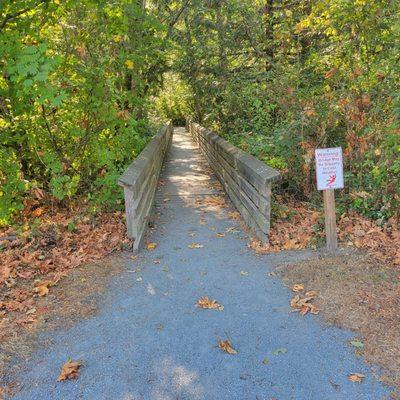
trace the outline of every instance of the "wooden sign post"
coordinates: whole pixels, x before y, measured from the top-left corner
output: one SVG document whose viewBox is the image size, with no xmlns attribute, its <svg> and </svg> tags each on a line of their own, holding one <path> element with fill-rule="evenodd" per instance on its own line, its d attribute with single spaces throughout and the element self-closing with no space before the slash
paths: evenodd
<svg viewBox="0 0 400 400">
<path fill-rule="evenodd" d="M 337 250 L 337 238 L 336 221 L 335 202 L 334 189 L 339 189 L 344 187 L 343 176 L 342 148 L 327 148 L 325 149 L 316 149 L 315 154 L 316 164 L 317 186 L 318 190 L 323 190 L 325 221 L 326 244 L 329 251 Z"/>
</svg>

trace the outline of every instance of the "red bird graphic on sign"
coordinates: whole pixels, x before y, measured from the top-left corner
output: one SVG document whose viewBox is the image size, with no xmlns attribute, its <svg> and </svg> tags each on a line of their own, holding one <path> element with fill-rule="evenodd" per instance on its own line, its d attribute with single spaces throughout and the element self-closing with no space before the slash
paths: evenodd
<svg viewBox="0 0 400 400">
<path fill-rule="evenodd" d="M 329 185 L 332 185 L 336 180 L 336 174 L 332 175 L 331 175 L 327 181 L 328 186 Z"/>
</svg>

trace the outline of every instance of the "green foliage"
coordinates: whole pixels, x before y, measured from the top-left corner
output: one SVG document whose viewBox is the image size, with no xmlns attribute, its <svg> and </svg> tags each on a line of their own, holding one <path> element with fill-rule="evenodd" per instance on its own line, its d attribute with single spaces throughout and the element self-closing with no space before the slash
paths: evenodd
<svg viewBox="0 0 400 400">
<path fill-rule="evenodd" d="M 179 78 L 176 74 L 170 73 L 164 74 L 163 88 L 158 95 L 154 103 L 156 115 L 164 121 L 171 120 L 175 126 L 184 126 L 188 115 L 190 115 L 191 110 L 192 98 L 190 89 L 186 83 L 179 79 Z"/>
<path fill-rule="evenodd" d="M 388 0 L 368 1 L 331 0 L 311 2 L 239 1 L 227 0 L 218 2 L 194 0 L 186 10 L 176 40 L 179 49 L 174 66 L 192 88 L 194 104 L 192 115 L 200 122 L 209 126 L 240 147 L 281 171 L 283 176 L 282 189 L 293 193 L 303 199 L 313 199 L 316 193 L 314 173 L 314 149 L 318 147 L 342 146 L 345 154 L 346 189 L 342 191 L 340 200 L 343 210 L 350 207 L 375 218 L 388 218 L 399 213 L 400 205 L 399 163 L 400 127 L 400 69 L 398 55 L 400 44 L 400 21 L 399 4 Z"/>
<path fill-rule="evenodd" d="M 382 0 L 281 1 L 265 0 L 152 0 L 133 2 L 129 0 L 18 0 L 2 0 L 0 6 L 0 224 L 7 224 L 31 197 L 32 190 L 42 189 L 46 194 L 46 201 L 64 202 L 82 197 L 92 203 L 93 209 L 122 207 L 121 190 L 116 185 L 116 178 L 144 147 L 151 135 L 150 120 L 172 119 L 178 126 L 189 115 L 218 132 L 235 144 L 283 173 L 282 190 L 291 192 L 303 199 L 314 199 L 316 192 L 314 181 L 314 148 L 329 146 L 342 146 L 345 154 L 346 189 L 342 191 L 339 204 L 343 212 L 350 207 L 375 218 L 385 219 L 397 214 L 400 207 L 400 66 L 398 52 L 400 45 L 400 17 L 398 1 Z"/>
<path fill-rule="evenodd" d="M 51 201 L 66 201 L 82 195 L 99 204 L 114 207 L 121 207 L 121 192 L 116 183 L 118 176 L 143 148 L 150 136 L 151 128 L 148 122 L 149 101 L 160 85 L 161 75 L 165 67 L 165 30 L 158 20 L 145 11 L 140 3 L 123 0 L 117 2 L 109 0 L 60 1 L 4 0 L 0 6 L 0 175 L 0 224 L 7 224 L 14 213 L 23 207 L 23 201 L 31 188 L 42 188 Z"/>
</svg>

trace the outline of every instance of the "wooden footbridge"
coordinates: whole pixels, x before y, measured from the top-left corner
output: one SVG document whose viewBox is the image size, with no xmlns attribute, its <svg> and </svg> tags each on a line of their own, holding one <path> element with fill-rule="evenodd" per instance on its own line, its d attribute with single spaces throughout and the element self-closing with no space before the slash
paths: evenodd
<svg viewBox="0 0 400 400">
<path fill-rule="evenodd" d="M 263 243 L 267 243 L 270 227 L 271 191 L 271 184 L 280 177 L 279 173 L 254 157 L 229 143 L 221 137 L 192 121 L 188 121 L 186 125 L 186 133 L 196 145 L 218 178 L 229 197 L 255 236 Z M 138 251 L 143 243 L 150 218 L 156 194 L 157 184 L 162 167 L 170 148 L 171 141 L 174 140 L 174 129 L 171 122 L 161 128 L 152 140 L 128 168 L 120 178 L 118 182 L 124 189 L 127 227 L 128 236 L 134 240 L 133 250 Z"/>
</svg>

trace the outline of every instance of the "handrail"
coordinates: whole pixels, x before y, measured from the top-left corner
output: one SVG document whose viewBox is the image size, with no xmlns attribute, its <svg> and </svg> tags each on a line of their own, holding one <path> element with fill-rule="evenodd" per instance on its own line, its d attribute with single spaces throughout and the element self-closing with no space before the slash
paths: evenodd
<svg viewBox="0 0 400 400">
<path fill-rule="evenodd" d="M 171 141 L 173 130 L 172 122 L 162 127 L 146 147 L 128 167 L 118 180 L 118 184 L 124 188 L 124 192 L 126 216 L 127 233 L 129 237 L 134 239 L 133 250 L 138 251 L 143 243 L 156 191 L 158 179 L 160 173 L 164 158 Z"/>
<path fill-rule="evenodd" d="M 227 193 L 245 221 L 256 235 L 260 241 L 267 244 L 270 229 L 271 195 L 271 187 L 272 183 L 280 178 L 280 173 L 249 154 L 231 144 L 218 135 L 210 131 L 196 123 L 188 121 L 187 125 L 190 132 L 198 144 L 200 149 L 206 158 L 224 187 Z"/>
</svg>

